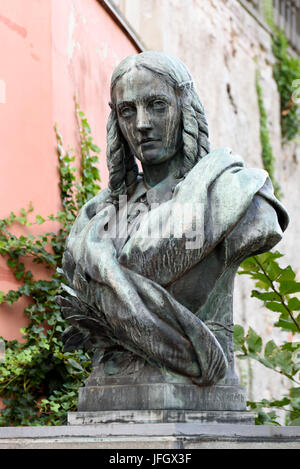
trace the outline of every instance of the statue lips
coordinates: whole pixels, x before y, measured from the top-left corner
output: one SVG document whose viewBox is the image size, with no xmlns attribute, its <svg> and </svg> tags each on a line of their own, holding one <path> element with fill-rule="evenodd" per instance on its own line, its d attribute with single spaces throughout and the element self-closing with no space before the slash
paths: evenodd
<svg viewBox="0 0 300 469">
<path fill-rule="evenodd" d="M 142 140 L 141 138 L 140 145 L 141 147 L 148 148 L 154 146 L 161 141 L 160 139 L 150 138 L 143 138 Z"/>
</svg>

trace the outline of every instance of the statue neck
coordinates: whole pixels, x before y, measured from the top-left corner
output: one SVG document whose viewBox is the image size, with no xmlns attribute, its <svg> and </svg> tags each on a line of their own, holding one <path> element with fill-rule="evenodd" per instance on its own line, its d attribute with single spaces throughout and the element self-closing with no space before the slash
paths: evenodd
<svg viewBox="0 0 300 469">
<path fill-rule="evenodd" d="M 179 151 L 174 157 L 158 165 L 150 165 L 142 164 L 144 176 L 144 180 L 147 186 L 153 187 L 165 180 L 171 178 L 175 178 L 176 173 L 178 172 L 182 165 L 182 155 Z"/>
</svg>

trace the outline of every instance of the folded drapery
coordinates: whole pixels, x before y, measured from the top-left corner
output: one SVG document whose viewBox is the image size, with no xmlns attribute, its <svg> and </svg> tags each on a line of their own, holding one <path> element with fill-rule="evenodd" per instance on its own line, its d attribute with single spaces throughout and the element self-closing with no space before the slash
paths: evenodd
<svg viewBox="0 0 300 469">
<path fill-rule="evenodd" d="M 63 265 L 63 269 L 73 292 L 83 304 L 90 305 L 94 314 L 89 324 L 74 317 L 69 321 L 92 335 L 105 336 L 105 329 L 112 342 L 120 344 L 134 353 L 193 379 L 199 385 L 214 384 L 225 376 L 228 365 L 226 355 L 214 334 L 198 317 L 170 294 L 170 286 L 205 259 L 240 223 L 257 194 L 274 208 L 274 215 L 278 220 L 270 225 L 270 230 L 276 228 L 278 241 L 288 222 L 286 211 L 274 196 L 268 174 L 262 170 L 245 168 L 241 158 L 234 156 L 227 148 L 212 152 L 201 159 L 185 178 L 170 190 L 168 198 L 158 186 L 148 191 L 139 184 L 126 209 L 146 195 L 148 200 L 147 208 L 152 199 L 159 203 L 150 210 L 138 211 L 133 230 L 129 231 L 120 239 L 106 227 L 113 227 L 116 214 L 115 207 L 109 203 L 109 190 L 103 191 L 83 207 L 72 229 L 67 242 Z M 258 226 L 257 237 L 268 238 L 268 231 L 262 234 Z M 257 251 L 257 240 L 248 239 L 249 246 L 253 243 Z M 224 258 L 224 272 L 229 261 Z M 243 237 L 250 236 L 245 228 Z"/>
</svg>

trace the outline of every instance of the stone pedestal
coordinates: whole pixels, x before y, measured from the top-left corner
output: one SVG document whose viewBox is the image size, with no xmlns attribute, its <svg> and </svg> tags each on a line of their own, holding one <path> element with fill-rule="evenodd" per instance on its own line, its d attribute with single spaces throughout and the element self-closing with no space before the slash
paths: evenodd
<svg viewBox="0 0 300 469">
<path fill-rule="evenodd" d="M 151 424 L 174 423 L 220 424 L 227 424 L 250 425 L 254 425 L 254 418 L 252 413 L 240 411 L 195 411 L 173 410 L 116 410 L 112 411 L 82 412 L 72 412 L 68 413 L 68 425 L 84 425 L 107 424 Z"/>
<path fill-rule="evenodd" d="M 154 423 L 193 422 L 211 424 L 218 423 L 247 424 L 254 424 L 254 418 L 252 414 L 246 411 L 246 393 L 244 388 L 236 383 L 207 386 L 199 386 L 192 383 L 190 379 L 175 374 L 168 371 L 146 366 L 131 374 L 126 375 L 114 374 L 106 374 L 103 365 L 94 368 L 84 387 L 79 389 L 78 412 L 69 414 L 68 421 L 69 425 L 113 423 Z"/>
<path fill-rule="evenodd" d="M 166 409 L 171 410 L 214 411 L 244 411 L 246 408 L 245 389 L 240 386 L 225 386 L 220 385 L 205 387 L 200 387 L 192 384 L 182 383 L 156 383 L 144 384 L 132 385 L 117 385 L 87 386 L 80 388 L 79 393 L 78 411 L 82 412 L 87 411 L 126 410 L 162 410 Z"/>
</svg>

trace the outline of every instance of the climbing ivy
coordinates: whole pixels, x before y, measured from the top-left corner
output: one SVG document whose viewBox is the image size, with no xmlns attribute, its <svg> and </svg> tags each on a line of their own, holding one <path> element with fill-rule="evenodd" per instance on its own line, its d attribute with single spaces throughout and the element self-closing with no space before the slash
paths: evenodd
<svg viewBox="0 0 300 469">
<path fill-rule="evenodd" d="M 275 160 L 270 140 L 267 117 L 267 113 L 265 108 L 262 89 L 260 83 L 260 73 L 257 68 L 256 77 L 256 88 L 258 100 L 259 113 L 260 119 L 260 138 L 262 151 L 261 155 L 262 155 L 263 164 L 265 169 L 268 173 L 273 184 L 274 188 L 275 195 L 279 198 L 282 196 L 279 184 L 276 180 L 274 174 L 275 164 Z"/>
<path fill-rule="evenodd" d="M 271 29 L 272 30 L 274 30 L 275 25 L 274 24 L 274 17 L 273 0 L 262 0 L 261 3 L 261 10 L 264 18 L 267 24 Z"/>
<path fill-rule="evenodd" d="M 280 117 L 282 145 L 295 139 L 300 134 L 300 118 L 298 102 L 294 97 L 296 91 L 295 86 L 300 84 L 300 60 L 294 57 L 288 52 L 289 44 L 284 32 L 280 30 L 275 26 L 274 19 L 273 4 L 272 0 L 263 0 L 261 6 L 264 17 L 268 25 L 272 31 L 272 49 L 276 60 L 273 69 L 273 75 L 276 82 L 280 97 L 281 119 Z M 263 94 L 260 82 L 260 71 L 257 69 L 256 80 L 256 86 L 260 116 L 260 138 L 262 149 L 262 158 L 264 167 L 268 172 L 273 183 L 275 195 L 280 199 L 282 196 L 281 189 L 274 176 L 275 159 L 270 141 L 267 118 L 267 113 L 264 105 Z"/>
<path fill-rule="evenodd" d="M 100 179 L 97 164 L 100 149 L 93 143 L 90 126 L 84 114 L 76 102 L 76 112 L 80 138 L 80 170 L 76 171 L 74 150 L 64 150 L 63 139 L 56 124 L 55 128 L 57 143 L 59 174 L 59 181 L 62 209 L 56 214 L 45 217 L 35 213 L 31 203 L 27 209 L 21 209 L 19 217 L 13 213 L 0 221 L 0 254 L 6 261 L 20 286 L 14 290 L 0 293 L 0 302 L 11 306 L 22 297 L 28 298 L 30 303 L 24 310 L 28 323 L 23 330 L 23 342 L 4 340 L 5 350 L 4 358 L 0 362 L 0 394 L 6 407 L 0 413 L 0 425 L 58 425 L 66 423 L 67 412 L 76 410 L 78 388 L 82 386 L 91 369 L 90 357 L 83 351 L 64 352 L 61 337 L 62 331 L 66 329 L 67 325 L 56 302 L 56 295 L 63 294 L 60 287 L 62 279 L 56 269 L 60 266 L 66 238 L 79 210 L 85 202 L 95 195 L 100 189 L 98 183 Z M 30 228 L 33 224 L 32 217 L 36 223 L 42 225 L 49 220 L 60 223 L 58 232 L 48 232 L 35 236 L 31 234 L 16 236 L 11 228 L 17 223 Z M 30 269 L 26 267 L 28 259 L 45 267 L 49 277 L 48 280 L 36 280 Z"/>
<path fill-rule="evenodd" d="M 271 425 L 279 425 L 278 409 L 286 413 L 285 425 L 300 425 L 300 298 L 300 285 L 291 266 L 280 267 L 278 260 L 283 255 L 277 252 L 269 252 L 249 258 L 243 262 L 239 274 L 250 276 L 255 282 L 255 287 L 252 291 L 252 296 L 260 300 L 266 308 L 273 312 L 275 316 L 274 327 L 289 334 L 289 339 L 278 345 L 273 339 L 264 344 L 260 335 L 251 328 L 245 334 L 244 327 L 235 324 L 234 333 L 235 348 L 238 359 L 250 359 L 255 360 L 274 372 L 286 377 L 289 384 L 288 392 L 284 395 L 271 400 L 264 399 L 258 402 L 248 401 L 248 407 L 256 413 L 256 424 Z"/>
<path fill-rule="evenodd" d="M 292 98 L 295 91 L 295 84 L 300 78 L 300 61 L 298 58 L 294 57 L 288 52 L 289 44 L 285 34 L 283 31 L 275 30 L 273 38 L 273 52 L 276 58 L 276 62 L 273 69 L 273 72 L 280 96 L 282 141 L 285 143 L 295 139 L 300 134 L 300 118 L 299 107 L 295 99 Z"/>
<path fill-rule="evenodd" d="M 289 53 L 289 43 L 284 31 L 279 29 L 274 22 L 274 12 L 272 0 L 262 0 L 262 11 L 265 19 L 272 32 L 272 48 L 276 61 L 273 70 L 273 75 L 277 85 L 280 96 L 281 118 L 282 143 L 286 143 L 296 138 L 300 132 L 300 117 L 298 104 L 293 97 L 295 90 L 295 83 L 299 82 L 300 76 L 300 60 Z"/>
</svg>

